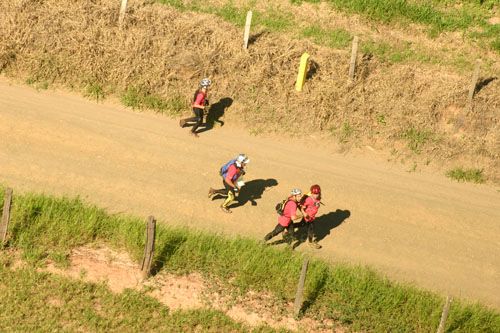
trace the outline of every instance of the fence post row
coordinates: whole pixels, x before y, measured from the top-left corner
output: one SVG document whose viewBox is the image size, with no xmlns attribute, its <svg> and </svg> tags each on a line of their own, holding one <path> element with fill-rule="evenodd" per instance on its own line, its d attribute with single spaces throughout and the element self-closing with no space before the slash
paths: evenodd
<svg viewBox="0 0 500 333">
<path fill-rule="evenodd" d="M 119 15 L 119 28 L 121 29 L 125 16 L 126 9 L 128 0 L 121 0 L 121 5 Z"/>
<path fill-rule="evenodd" d="M 248 47 L 248 43 L 250 32 L 251 23 L 252 19 L 252 11 L 248 11 L 247 14 L 246 18 L 246 22 L 244 32 L 244 49 L 247 49 Z"/>
<path fill-rule="evenodd" d="M 295 298 L 294 307 L 294 315 L 297 317 L 299 314 L 302 307 L 303 301 L 303 292 L 305 280 L 305 278 L 308 266 L 309 259 L 305 258 L 303 262 L 303 264 L 299 281 Z"/>
<path fill-rule="evenodd" d="M 438 333 L 444 333 L 446 320 L 448 316 L 449 311 L 452 299 L 450 296 L 447 296 L 447 297 L 443 310 L 439 325 L 437 332 Z"/>
<path fill-rule="evenodd" d="M 149 216 L 148 218 L 146 232 L 146 240 L 143 259 L 141 269 L 144 278 L 146 278 L 150 275 L 151 269 L 152 260 L 154 252 L 155 241 L 156 229 L 156 221 L 153 216 Z"/>
<path fill-rule="evenodd" d="M 10 211 L 13 191 L 10 187 L 5 190 L 4 197 L 4 202 L 2 215 L 2 219 L 0 225 L 0 227 L 1 247 L 3 247 L 5 243 L 7 238 L 7 234 L 8 226 L 10 218 Z"/>
<path fill-rule="evenodd" d="M 352 47 L 351 58 L 350 63 L 349 74 L 349 78 L 350 80 L 354 80 L 355 69 L 357 56 L 358 44 L 359 40 L 358 36 L 355 36 L 353 40 Z"/>
</svg>

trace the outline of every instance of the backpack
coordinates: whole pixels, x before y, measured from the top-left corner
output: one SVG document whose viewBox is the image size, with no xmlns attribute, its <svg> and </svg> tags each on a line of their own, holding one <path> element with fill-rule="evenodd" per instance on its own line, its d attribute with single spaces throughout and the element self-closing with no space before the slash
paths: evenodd
<svg viewBox="0 0 500 333">
<path fill-rule="evenodd" d="M 228 170 L 230 166 L 236 162 L 236 159 L 232 159 L 222 166 L 219 171 L 219 175 L 225 178 Z"/>
<path fill-rule="evenodd" d="M 275 207 L 276 212 L 283 217 L 284 209 L 286 205 L 289 200 L 288 198 L 277 203 Z"/>
</svg>

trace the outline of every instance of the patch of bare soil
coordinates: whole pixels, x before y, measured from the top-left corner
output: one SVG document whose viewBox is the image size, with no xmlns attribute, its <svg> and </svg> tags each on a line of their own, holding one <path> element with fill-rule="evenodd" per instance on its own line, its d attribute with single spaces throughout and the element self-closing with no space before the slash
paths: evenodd
<svg viewBox="0 0 500 333">
<path fill-rule="evenodd" d="M 131 260 L 126 253 L 116 251 L 103 245 L 90 247 L 86 246 L 77 248 L 72 251 L 69 257 L 69 268 L 58 268 L 50 261 L 43 270 L 51 273 L 95 283 L 105 283 L 114 293 L 119 293 L 127 288 L 141 290 L 150 296 L 155 298 L 173 310 L 180 309 L 189 309 L 210 307 L 224 312 L 233 319 L 251 326 L 257 326 L 265 324 L 275 328 L 285 328 L 291 330 L 303 332 L 345 332 L 332 322 L 319 322 L 306 317 L 296 321 L 293 317 L 293 303 L 287 304 L 285 308 L 278 309 L 277 303 L 272 295 L 250 292 L 245 295 L 235 297 L 220 288 L 213 288 L 214 283 L 208 283 L 200 274 L 194 273 L 182 276 L 162 272 L 143 281 L 139 265 Z M 48 302 L 52 305 L 57 306 L 61 304 L 60 300 L 51 298 Z M 16 260 L 17 264 L 10 267 L 15 268 L 23 264 Z"/>
</svg>

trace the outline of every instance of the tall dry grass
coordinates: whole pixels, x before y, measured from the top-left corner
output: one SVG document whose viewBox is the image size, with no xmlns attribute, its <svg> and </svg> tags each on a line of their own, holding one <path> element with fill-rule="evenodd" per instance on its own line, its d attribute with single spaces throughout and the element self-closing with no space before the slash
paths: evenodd
<svg viewBox="0 0 500 333">
<path fill-rule="evenodd" d="M 460 163 L 464 166 L 482 168 L 489 179 L 500 182 L 500 120 L 500 80 L 491 80 L 494 76 L 484 72 L 480 81 L 486 84 L 476 93 L 474 110 L 469 111 L 466 106 L 470 77 L 445 71 L 437 67 L 382 63 L 369 54 L 360 55 L 356 83 L 350 85 L 347 80 L 349 53 L 315 45 L 307 41 L 291 39 L 283 35 L 261 31 L 247 53 L 242 50 L 241 29 L 210 15 L 181 11 L 149 1 L 131 1 L 123 29 L 117 27 L 119 1 L 113 0 L 14 0 L 0 2 L 0 71 L 9 76 L 47 85 L 60 85 L 83 91 L 90 86 L 104 95 L 114 94 L 121 95 L 131 89 L 168 99 L 186 95 L 186 105 L 200 77 L 209 76 L 214 81 L 213 97 L 230 97 L 235 101 L 225 114 L 226 120 L 242 120 L 253 132 L 276 131 L 303 134 L 318 132 L 337 138 L 346 145 L 365 144 L 419 159 L 437 162 Z M 296 93 L 293 88 L 300 55 L 306 51 L 311 54 L 312 64 L 304 92 Z M 427 138 L 420 143 L 413 141 L 424 134 Z"/>
</svg>

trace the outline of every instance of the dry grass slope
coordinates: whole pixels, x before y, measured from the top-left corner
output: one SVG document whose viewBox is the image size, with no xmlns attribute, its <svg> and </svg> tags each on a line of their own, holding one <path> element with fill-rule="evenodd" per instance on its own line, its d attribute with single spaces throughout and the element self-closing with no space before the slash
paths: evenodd
<svg viewBox="0 0 500 333">
<path fill-rule="evenodd" d="M 168 100 L 182 95 L 189 99 L 198 79 L 209 75 L 215 83 L 214 92 L 221 97 L 228 97 L 235 100 L 225 119 L 241 120 L 256 132 L 276 130 L 304 134 L 315 132 L 336 136 L 344 144 L 369 144 L 374 147 L 414 156 L 418 159 L 458 166 L 481 168 L 490 180 L 500 183 L 500 81 L 486 72 L 482 75 L 473 110 L 469 111 L 466 104 L 470 76 L 447 72 L 438 67 L 383 63 L 368 55 L 360 55 L 356 84 L 347 83 L 349 52 L 336 50 L 270 33 L 260 34 L 247 53 L 241 49 L 241 29 L 212 16 L 176 11 L 169 7 L 147 1 L 131 1 L 123 30 L 117 28 L 119 1 L 111 0 L 76 1 L 58 0 L 14 0 L 0 2 L 0 30 L 3 37 L 0 41 L 0 72 L 31 82 L 70 87 L 77 90 L 94 89 L 101 95 L 122 94 L 130 88 Z M 312 55 L 313 65 L 304 92 L 298 95 L 293 89 L 298 61 L 304 50 Z"/>
</svg>

